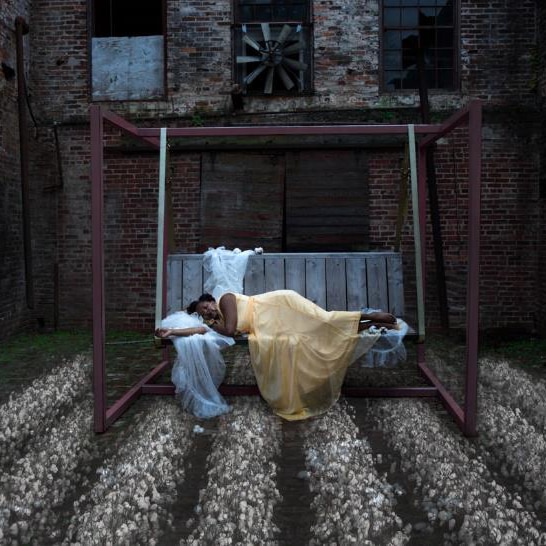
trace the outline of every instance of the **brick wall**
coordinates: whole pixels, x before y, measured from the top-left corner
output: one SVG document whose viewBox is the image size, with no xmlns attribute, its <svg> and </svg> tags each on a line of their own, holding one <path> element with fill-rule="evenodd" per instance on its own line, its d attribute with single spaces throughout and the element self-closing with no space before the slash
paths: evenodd
<svg viewBox="0 0 546 546">
<path fill-rule="evenodd" d="M 355 3 L 347 1 L 336 3 L 317 0 L 313 3 L 314 21 L 314 94 L 303 97 L 247 97 L 245 111 L 252 113 L 292 113 L 304 111 L 353 110 L 357 108 L 402 108 L 418 106 L 418 93 L 379 94 L 379 4 L 377 0 Z M 167 66 L 168 100 L 111 103 L 110 107 L 133 116 L 156 118 L 166 115 L 191 119 L 198 111 L 201 116 L 221 116 L 230 113 L 229 92 L 232 86 L 232 62 L 231 33 L 232 13 L 230 0 L 209 1 L 197 0 L 182 3 L 171 0 L 167 3 Z M 484 0 L 461 0 L 461 93 L 432 93 L 431 102 L 436 109 L 454 109 L 471 97 L 480 97 L 495 105 L 515 104 L 532 107 L 535 99 L 532 80 L 534 53 L 536 49 L 534 27 L 536 3 L 532 0 L 520 2 L 499 1 L 493 6 Z M 34 3 L 31 16 L 32 33 L 30 41 L 33 53 L 31 89 L 35 98 L 35 107 L 42 122 L 86 117 L 89 98 L 88 34 L 86 1 L 60 0 L 52 4 Z"/>
<path fill-rule="evenodd" d="M 531 1 L 517 2 L 502 0 L 491 2 L 487 0 L 461 0 L 462 90 L 464 94 L 478 96 L 493 104 L 506 104 L 533 105 L 535 100 L 531 75 L 533 59 L 536 43 L 535 28 L 536 2 Z"/>
<path fill-rule="evenodd" d="M 32 313 L 25 310 L 21 244 L 16 85 L 0 78 L 0 103 L 3 119 L 0 140 L 0 167 L 3 174 L 3 237 L 5 252 L 0 309 L 1 323 L 9 325 L 1 335 L 27 327 L 39 320 L 47 326 L 73 327 L 90 325 L 90 229 L 88 43 L 87 2 L 62 0 L 51 3 L 33 3 L 29 13 L 26 2 L 11 2 L 2 16 L 0 54 L 14 57 L 13 34 L 8 28 L 16 13 L 28 16 L 32 30 L 27 40 L 30 48 L 29 79 L 30 100 L 37 126 L 29 118 L 32 158 L 31 170 L 37 309 Z M 538 197 L 538 164 L 539 136 L 537 92 L 545 96 L 544 35 L 540 35 L 542 70 L 536 79 L 536 47 L 533 29 L 536 1 L 461 1 L 461 91 L 450 93 L 430 93 L 434 119 L 442 119 L 475 96 L 485 101 L 482 232 L 482 327 L 504 326 L 519 323 L 530 330 L 546 295 L 536 272 L 544 269 L 544 200 Z M 214 125 L 255 124 L 393 122 L 416 121 L 417 93 L 385 94 L 379 93 L 379 3 L 375 0 L 357 3 L 314 1 L 314 94 L 303 97 L 246 97 L 244 112 L 232 117 L 229 94 L 231 87 L 231 2 L 167 0 L 167 68 L 168 96 L 166 100 L 107 103 L 108 107 L 140 125 L 187 125 L 197 121 Z M 146 329 L 151 325 L 154 291 L 157 154 L 135 152 L 113 137 L 107 155 L 106 238 L 109 324 Z M 466 225 L 465 151 L 460 143 L 461 135 L 437 146 L 438 183 L 445 248 L 448 293 L 453 325 L 460 325 L 464 317 Z M 393 245 L 401 151 L 372 148 L 370 154 L 371 241 L 378 248 Z M 178 250 L 200 251 L 200 152 L 174 152 L 171 163 L 175 200 L 174 212 Z M 427 305 L 431 323 L 437 319 L 433 260 L 429 258 L 430 279 L 427 288 Z M 402 247 L 409 270 L 412 265 L 412 232 L 406 225 Z M 544 7 L 540 4 L 538 20 L 544 22 Z M 411 280 L 408 280 L 408 301 L 412 302 Z"/>
<path fill-rule="evenodd" d="M 9 79 L 0 71 L 0 250 L 0 337 L 5 337 L 34 324 L 33 311 L 28 308 L 25 293 L 25 267 L 23 245 L 22 201 L 20 173 L 17 92 L 15 19 L 20 16 L 28 19 L 30 1 L 3 2 L 0 12 L 0 61 L 14 71 Z M 28 46 L 28 39 L 24 38 L 25 46 Z"/>
<path fill-rule="evenodd" d="M 123 329 L 148 330 L 153 327 L 157 237 L 158 151 L 127 152 L 127 146 L 120 142 L 116 133 L 107 133 L 108 148 L 105 155 L 104 184 L 104 249 L 107 325 L 108 329 Z M 59 223 L 58 234 L 59 252 L 60 326 L 65 328 L 75 325 L 89 327 L 91 323 L 91 286 L 90 185 L 88 167 L 88 133 L 79 127 L 64 130 L 64 138 L 71 143 L 65 163 L 65 184 L 59 203 Z M 173 223 L 176 227 L 173 246 L 180 251 L 196 252 L 199 239 L 199 179 L 200 165 L 199 156 L 192 154 L 170 154 L 168 177 L 173 197 L 172 208 Z"/>
</svg>

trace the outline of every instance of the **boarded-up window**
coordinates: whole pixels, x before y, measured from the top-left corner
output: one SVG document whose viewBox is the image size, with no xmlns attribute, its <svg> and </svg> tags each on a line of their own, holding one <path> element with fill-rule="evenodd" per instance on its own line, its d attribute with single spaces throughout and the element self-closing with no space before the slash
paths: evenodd
<svg viewBox="0 0 546 546">
<path fill-rule="evenodd" d="M 308 151 L 261 154 L 257 152 L 228 152 L 204 154 L 202 170 L 202 247 L 225 245 L 231 247 L 251 248 L 260 245 L 267 251 L 355 251 L 368 249 L 369 232 L 366 153 L 360 150 Z"/>
<path fill-rule="evenodd" d="M 312 151 L 292 152 L 287 155 L 286 180 L 286 205 L 285 209 L 286 239 L 285 247 L 287 251 L 354 251 L 367 249 L 369 236 L 367 177 L 366 157 L 362 151 L 333 150 L 335 151 Z"/>
<path fill-rule="evenodd" d="M 204 247 L 225 245 L 227 247 L 252 248 L 260 246 L 270 251 L 278 251 L 282 249 L 282 217 L 283 195 L 284 160 L 281 154 L 242 153 L 204 153 L 202 167 L 202 199 L 201 204 L 202 216 L 202 243 Z"/>
<path fill-rule="evenodd" d="M 137 100 L 159 98 L 164 95 L 164 45 L 163 2 L 154 0 L 93 0 L 93 34 L 91 46 L 92 58 L 92 100 Z"/>
</svg>

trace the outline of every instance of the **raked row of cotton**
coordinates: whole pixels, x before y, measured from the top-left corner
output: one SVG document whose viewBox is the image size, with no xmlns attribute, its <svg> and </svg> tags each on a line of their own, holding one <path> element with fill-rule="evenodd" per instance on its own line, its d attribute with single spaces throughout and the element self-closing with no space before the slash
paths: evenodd
<svg viewBox="0 0 546 546">
<path fill-rule="evenodd" d="M 525 417 L 529 424 L 533 425 L 539 432 L 546 433 L 546 381 L 529 375 L 520 369 L 512 368 L 506 360 L 500 360 L 489 358 L 483 358 L 479 360 L 480 376 L 480 386 L 485 388 L 488 393 L 500 400 L 505 405 L 515 410 L 519 410 Z"/>
<path fill-rule="evenodd" d="M 181 411 L 173 399 L 155 401 L 140 422 L 132 427 L 125 437 L 119 439 L 116 452 L 97 472 L 99 477 L 94 486 L 74 503 L 74 512 L 62 544 L 93 546 L 97 545 L 114 544 L 119 546 L 140 545 L 152 546 L 157 543 L 164 526 L 172 525 L 173 517 L 170 508 L 184 479 L 184 461 L 191 444 L 191 435 L 194 419 Z"/>
<path fill-rule="evenodd" d="M 514 479 L 518 482 L 514 487 L 521 492 L 525 506 L 530 510 L 546 510 L 546 430 L 544 424 L 546 412 L 546 384 L 543 380 L 531 377 L 523 370 L 511 367 L 507 361 L 485 358 L 480 360 L 479 405 L 479 436 L 476 444 L 477 452 L 492 468 L 498 468 L 504 478 Z M 434 355 L 436 372 L 442 376 L 451 370 L 440 356 Z"/>
<path fill-rule="evenodd" d="M 0 407 L 0 470 L 22 455 L 24 449 L 29 448 L 29 440 L 35 437 L 58 418 L 67 406 L 71 405 L 75 400 L 90 392 L 90 376 L 91 364 L 89 358 L 78 356 L 73 361 L 64 363 L 45 375 L 36 379 L 22 391 L 12 395 L 8 401 Z"/>
<path fill-rule="evenodd" d="M 90 469 L 90 463 L 96 454 L 92 439 L 91 424 L 92 406 L 89 400 L 77 404 L 57 422 L 44 427 L 33 441 L 30 449 L 0 475 L 0 544 L 44 544 L 44 537 L 53 538 L 59 533 L 59 515 L 57 510 L 74 490 L 77 484 L 84 486 Z M 48 391 L 43 389 L 37 394 L 42 397 L 48 396 Z"/>
<path fill-rule="evenodd" d="M 390 446 L 401 458 L 401 467 L 413 485 L 414 493 L 427 515 L 430 525 L 441 525 L 444 529 L 444 544 L 498 544 L 530 546 L 546 544 L 546 536 L 535 513 L 524 508 L 519 495 L 513 493 L 493 479 L 484 461 L 475 455 L 474 450 L 466 439 L 454 431 L 452 422 L 441 416 L 426 401 L 407 400 L 382 400 L 370 405 L 370 412 L 375 418 L 376 426 L 383 431 Z M 509 432 L 497 430 L 500 435 Z"/>
<path fill-rule="evenodd" d="M 377 544 L 402 545 L 408 543 L 411 526 L 403 527 L 403 522 L 395 513 L 395 493 L 393 487 L 375 470 L 372 451 L 367 441 L 359 436 L 359 432 L 345 404 L 338 404 L 320 418 L 312 421 L 305 435 L 306 463 L 310 478 L 310 487 L 315 496 L 312 505 L 317 519 L 311 530 L 311 544 L 356 544 L 360 546 Z"/>
<path fill-rule="evenodd" d="M 220 417 L 219 428 L 207 460 L 207 483 L 200 493 L 199 502 L 195 508 L 197 521 L 188 520 L 189 527 L 195 526 L 187 539 L 181 540 L 180 545 L 195 546 L 206 544 L 221 546 L 232 544 L 275 544 L 278 538 L 278 529 L 273 522 L 274 508 L 281 498 L 276 485 L 277 467 L 275 460 L 280 452 L 282 436 L 279 420 L 260 398 L 240 398 L 234 401 L 231 412 Z"/>
<path fill-rule="evenodd" d="M 478 454 L 490 467 L 500 469 L 501 476 L 514 480 L 528 510 L 546 510 L 546 431 L 545 427 L 546 403 L 546 383 L 542 380 L 530 377 L 527 373 L 520 369 L 510 367 L 507 361 L 498 361 L 487 358 L 480 360 L 479 433 L 478 441 L 475 445 Z M 447 367 L 446 363 L 436 355 L 435 360 L 438 373 L 443 374 Z"/>
</svg>

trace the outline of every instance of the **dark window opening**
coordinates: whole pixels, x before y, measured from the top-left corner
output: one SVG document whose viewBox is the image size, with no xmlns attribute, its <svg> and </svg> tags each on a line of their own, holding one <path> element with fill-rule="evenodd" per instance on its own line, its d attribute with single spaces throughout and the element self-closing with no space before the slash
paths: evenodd
<svg viewBox="0 0 546 546">
<path fill-rule="evenodd" d="M 156 0 L 94 0 L 94 37 L 157 36 L 163 34 L 163 2 Z"/>
<path fill-rule="evenodd" d="M 456 60 L 458 53 L 456 42 L 456 23 L 455 0 L 384 0 L 382 15 L 382 59 L 384 88 L 389 91 L 419 88 L 419 66 L 422 62 L 423 77 L 428 88 L 445 89 L 455 89 L 457 79 Z"/>
</svg>

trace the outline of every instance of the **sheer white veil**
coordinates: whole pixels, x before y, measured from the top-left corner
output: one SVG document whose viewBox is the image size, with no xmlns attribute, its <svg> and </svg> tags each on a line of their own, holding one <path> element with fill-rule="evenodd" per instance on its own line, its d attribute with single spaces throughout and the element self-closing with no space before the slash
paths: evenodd
<svg viewBox="0 0 546 546">
<path fill-rule="evenodd" d="M 217 389 L 225 377 L 225 364 L 221 352 L 225 348 L 235 343 L 233 339 L 222 335 L 209 328 L 206 334 L 183 337 L 175 336 L 171 338 L 177 352 L 177 357 L 172 370 L 171 379 L 175 386 L 176 393 L 184 409 L 196 416 L 202 418 L 214 417 L 229 411 L 229 406 Z M 216 298 L 227 292 L 242 293 L 243 281 L 249 256 L 259 250 L 253 251 L 227 250 L 223 247 L 209 249 L 204 255 L 204 266 L 206 274 L 204 289 Z M 183 310 L 165 317 L 160 326 L 164 328 L 188 328 L 205 325 L 201 317 L 195 313 L 190 315 Z"/>
</svg>

